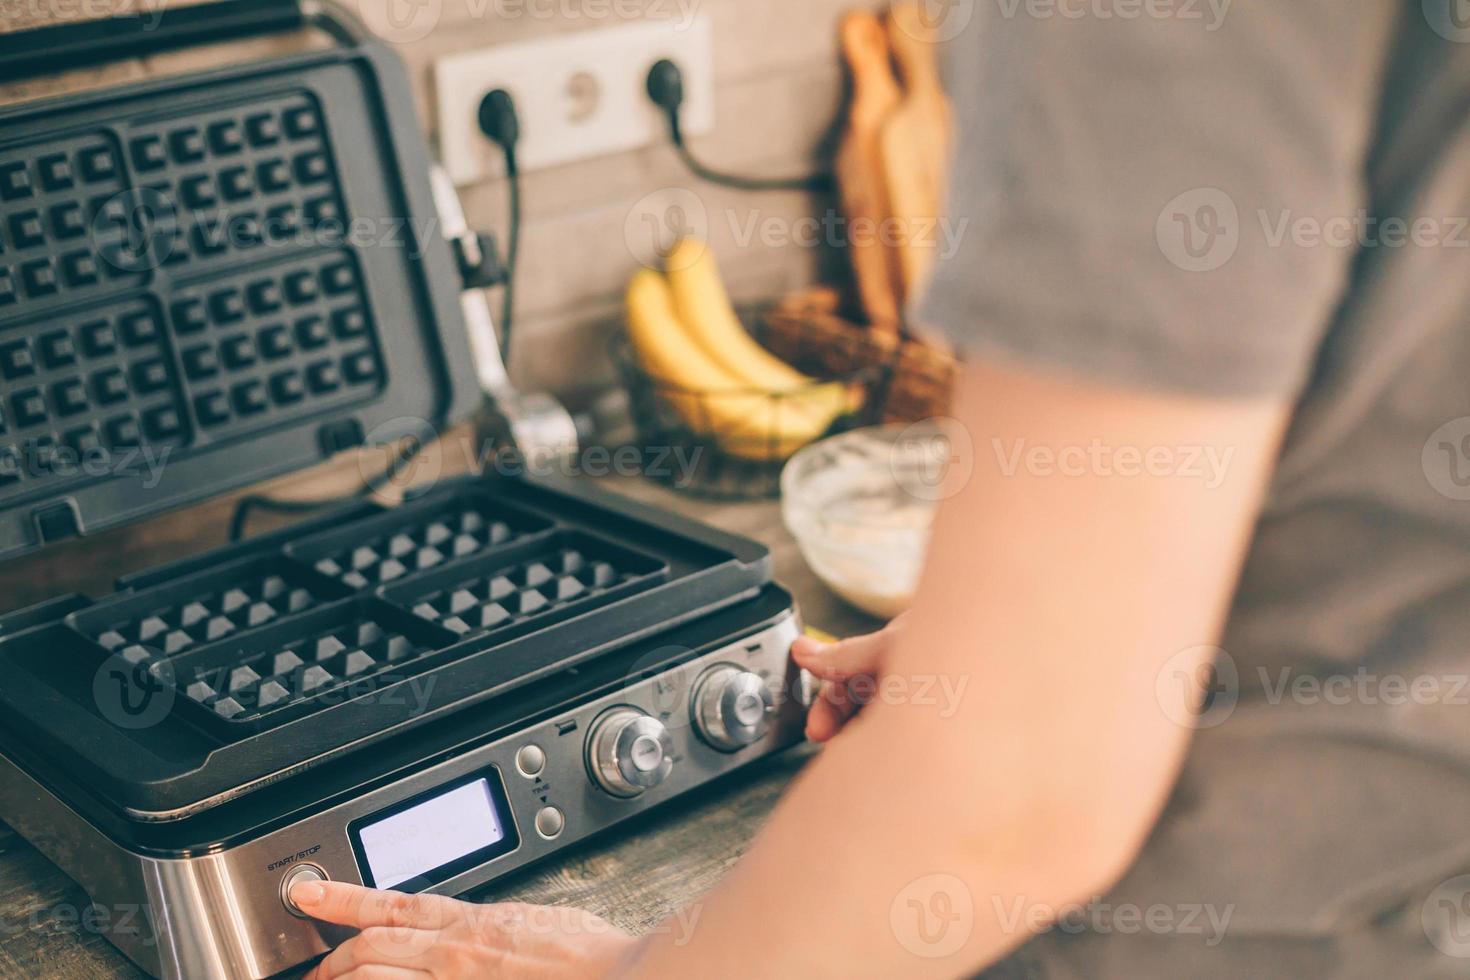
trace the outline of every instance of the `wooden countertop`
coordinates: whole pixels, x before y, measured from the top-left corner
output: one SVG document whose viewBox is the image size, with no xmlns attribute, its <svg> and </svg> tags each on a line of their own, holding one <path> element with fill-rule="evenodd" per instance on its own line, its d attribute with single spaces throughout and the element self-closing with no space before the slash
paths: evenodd
<svg viewBox="0 0 1470 980">
<path fill-rule="evenodd" d="M 633 932 L 644 932 L 715 885 L 742 853 L 779 796 L 813 751 L 803 746 L 758 764 L 726 781 L 686 797 L 629 829 L 573 849 L 565 857 L 519 875 L 482 897 L 488 900 L 506 899 L 586 908 Z M 140 973 L 106 941 L 86 914 L 89 899 L 81 889 L 8 827 L 0 825 L 0 976 L 42 976 L 58 980 L 142 977 Z M 0 573 L 0 606 L 13 609 L 68 590 L 104 595 L 113 579 L 126 570 L 154 564 L 221 543 L 232 503 L 223 499 L 143 526 L 61 546 L 43 558 L 8 564 Z M 772 548 L 779 580 L 797 595 L 808 623 L 844 636 L 873 628 L 875 622 L 840 602 L 813 577 L 781 524 L 776 502 L 711 503 L 676 493 L 642 480 L 618 478 L 605 481 L 611 488 L 759 540 Z M 274 491 L 312 497 L 350 484 L 357 468 L 340 466 L 276 485 Z"/>
</svg>

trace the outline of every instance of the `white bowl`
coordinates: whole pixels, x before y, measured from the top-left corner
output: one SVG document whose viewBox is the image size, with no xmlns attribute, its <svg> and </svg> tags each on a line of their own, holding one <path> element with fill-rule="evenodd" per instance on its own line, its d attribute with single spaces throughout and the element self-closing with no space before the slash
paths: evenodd
<svg viewBox="0 0 1470 980">
<path fill-rule="evenodd" d="M 805 447 L 791 458 L 781 474 L 783 520 L 815 574 L 843 599 L 879 618 L 892 618 L 909 607 L 920 578 L 937 503 L 935 461 L 948 459 L 948 444 L 939 424 L 922 423 L 912 426 L 895 425 L 854 430 Z"/>
</svg>

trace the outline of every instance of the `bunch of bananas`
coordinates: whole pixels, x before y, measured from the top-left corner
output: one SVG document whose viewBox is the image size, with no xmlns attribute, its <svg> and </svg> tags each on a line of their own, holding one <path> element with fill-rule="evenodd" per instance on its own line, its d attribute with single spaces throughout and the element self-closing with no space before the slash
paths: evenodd
<svg viewBox="0 0 1470 980">
<path fill-rule="evenodd" d="M 857 387 L 835 382 L 819 383 L 768 352 L 745 331 L 733 309 L 710 248 L 698 239 L 684 238 L 665 256 L 665 273 L 643 268 L 630 282 L 626 299 L 628 332 L 635 355 L 645 371 L 655 379 L 672 408 L 695 433 L 712 438 L 725 453 L 752 461 L 778 461 L 825 434 L 838 418 L 859 408 L 862 394 Z"/>
</svg>

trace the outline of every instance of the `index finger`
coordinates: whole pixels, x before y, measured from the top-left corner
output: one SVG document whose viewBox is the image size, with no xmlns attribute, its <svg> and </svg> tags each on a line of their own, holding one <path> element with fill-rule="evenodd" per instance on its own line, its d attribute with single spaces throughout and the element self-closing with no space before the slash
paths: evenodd
<svg viewBox="0 0 1470 980">
<path fill-rule="evenodd" d="M 291 899 L 302 911 L 317 919 L 362 930 L 377 926 L 432 930 L 441 930 L 457 919 L 459 902 L 441 896 L 377 890 L 343 882 L 326 881 L 297 883 L 291 890 Z"/>
<path fill-rule="evenodd" d="M 804 636 L 797 639 L 791 647 L 791 655 L 798 665 L 820 679 L 840 683 L 862 676 L 870 676 L 877 672 L 890 642 L 890 634 L 881 631 L 874 633 L 850 638 L 831 643 L 823 643 Z"/>
</svg>

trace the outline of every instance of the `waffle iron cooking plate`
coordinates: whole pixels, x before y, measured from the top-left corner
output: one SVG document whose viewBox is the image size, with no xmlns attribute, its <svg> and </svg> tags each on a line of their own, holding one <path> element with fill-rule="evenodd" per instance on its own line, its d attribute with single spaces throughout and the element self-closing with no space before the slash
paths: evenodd
<svg viewBox="0 0 1470 980">
<path fill-rule="evenodd" d="M 293 3 L 251 1 L 168 11 L 161 28 L 121 34 L 73 25 L 0 39 L 0 77 L 93 60 L 314 23 L 338 42 L 331 48 L 15 107 L 0 118 L 0 413 L 0 453 L 23 458 L 0 483 L 0 554 L 19 554 L 313 463 L 378 433 L 461 420 L 477 402 L 451 250 L 439 235 L 407 81 L 397 57 L 329 3 L 307 19 Z M 367 503 L 120 581 L 110 597 L 63 596 L 0 619 L 0 745 L 82 806 L 144 822 L 176 822 L 538 682 L 760 594 L 771 582 L 770 555 L 758 544 L 572 482 L 489 475 L 443 484 L 388 512 Z M 40 465 L 84 438 L 104 456 L 167 451 L 161 482 Z M 274 215 L 288 215 L 302 233 L 278 243 L 237 237 Z M 399 237 L 332 236 L 333 221 Z M 236 225 L 222 248 L 213 229 Z"/>
<path fill-rule="evenodd" d="M 30 552 L 56 540 L 129 522 L 318 462 L 334 453 L 421 423 L 436 427 L 468 414 L 479 398 L 462 320 L 455 263 L 434 222 L 426 154 L 400 60 L 327 4 L 309 19 L 294 2 L 251 0 L 170 10 L 155 27 L 138 17 L 0 35 L 0 80 L 255 33 L 313 25 L 337 42 L 330 48 L 0 108 L 0 558 Z"/>
</svg>

